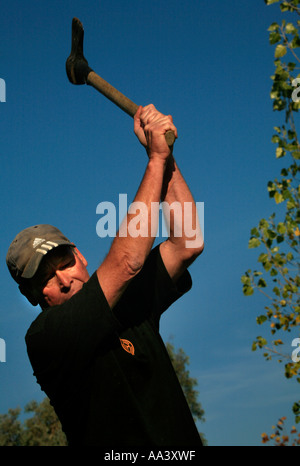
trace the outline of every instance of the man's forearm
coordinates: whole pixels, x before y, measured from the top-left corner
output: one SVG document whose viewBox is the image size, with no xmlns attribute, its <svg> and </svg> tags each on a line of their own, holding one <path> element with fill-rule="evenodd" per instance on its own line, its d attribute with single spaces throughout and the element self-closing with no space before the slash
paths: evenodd
<svg viewBox="0 0 300 466">
<path fill-rule="evenodd" d="M 172 155 L 168 161 L 165 172 L 161 199 L 167 225 L 169 229 L 169 238 L 170 242 L 179 248 L 197 249 L 203 247 L 203 239 L 198 217 L 196 204 L 190 190 L 187 185 Z"/>
<path fill-rule="evenodd" d="M 166 161 L 157 159 L 153 159 L 148 162 L 145 173 L 136 195 L 134 201 L 131 205 L 142 208 L 140 213 L 128 211 L 112 244 L 109 252 L 97 271 L 98 278 L 109 305 L 112 309 L 118 301 L 130 282 L 142 268 L 147 257 L 151 250 L 155 237 L 155 233 L 153 236 L 153 225 L 158 223 L 158 219 L 159 211 L 153 211 L 152 207 L 153 203 L 159 204 L 166 165 Z M 136 221 L 138 216 L 139 224 Z M 135 233 L 144 233 L 138 235 Z"/>
<path fill-rule="evenodd" d="M 160 201 L 166 165 L 166 161 L 158 159 L 151 159 L 148 163 L 141 183 L 134 199 L 134 201 L 131 205 L 114 241 L 112 247 L 116 249 L 118 253 L 126 256 L 133 271 L 137 271 L 141 269 L 152 247 L 156 234 L 154 233 L 157 229 L 159 214 L 158 209 L 154 209 L 153 206 L 158 205 Z"/>
</svg>

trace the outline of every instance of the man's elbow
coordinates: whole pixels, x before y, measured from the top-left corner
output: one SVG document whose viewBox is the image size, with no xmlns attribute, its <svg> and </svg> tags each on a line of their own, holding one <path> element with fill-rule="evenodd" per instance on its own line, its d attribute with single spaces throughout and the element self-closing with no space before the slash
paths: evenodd
<svg viewBox="0 0 300 466">
<path fill-rule="evenodd" d="M 204 247 L 204 243 L 203 239 L 199 239 L 199 240 L 190 241 L 186 240 L 186 243 L 183 251 L 182 252 L 184 261 L 191 263 L 195 260 L 203 253 Z"/>
<path fill-rule="evenodd" d="M 187 229 L 187 232 L 184 228 L 184 235 L 181 239 L 181 243 L 182 251 L 185 260 L 192 263 L 195 259 L 201 255 L 204 249 L 204 242 L 203 235 L 198 219 L 195 229 Z"/>
<path fill-rule="evenodd" d="M 140 255 L 135 256 L 133 255 L 125 255 L 122 262 L 125 273 L 127 274 L 130 279 L 135 277 L 142 269 L 144 264 L 145 259 L 143 257 L 142 259 Z"/>
</svg>

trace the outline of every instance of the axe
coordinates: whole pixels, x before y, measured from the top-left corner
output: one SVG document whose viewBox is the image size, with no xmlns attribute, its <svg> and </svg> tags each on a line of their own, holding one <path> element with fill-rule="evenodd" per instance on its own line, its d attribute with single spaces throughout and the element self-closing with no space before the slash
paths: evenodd
<svg viewBox="0 0 300 466">
<path fill-rule="evenodd" d="M 138 106 L 97 74 L 89 67 L 88 63 L 83 54 L 83 45 L 84 31 L 82 23 L 77 18 L 73 18 L 72 23 L 72 42 L 70 55 L 66 61 L 66 70 L 69 81 L 73 84 L 85 84 L 90 85 L 97 90 L 114 103 L 125 112 L 132 117 L 134 116 L 138 108 Z M 165 135 L 166 141 L 169 147 L 173 146 L 175 139 L 174 131 L 168 130 Z"/>
</svg>

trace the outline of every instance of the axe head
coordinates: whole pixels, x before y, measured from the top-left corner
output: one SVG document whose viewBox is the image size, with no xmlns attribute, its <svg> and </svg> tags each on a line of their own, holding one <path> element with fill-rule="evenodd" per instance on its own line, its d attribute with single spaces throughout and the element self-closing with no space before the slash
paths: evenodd
<svg viewBox="0 0 300 466">
<path fill-rule="evenodd" d="M 83 46 L 84 30 L 82 24 L 78 18 L 73 18 L 72 23 L 72 37 L 71 52 L 69 56 L 66 61 L 66 71 L 70 82 L 74 84 L 85 84 L 87 76 L 92 69 L 89 67 L 88 63 L 83 54 Z"/>
</svg>

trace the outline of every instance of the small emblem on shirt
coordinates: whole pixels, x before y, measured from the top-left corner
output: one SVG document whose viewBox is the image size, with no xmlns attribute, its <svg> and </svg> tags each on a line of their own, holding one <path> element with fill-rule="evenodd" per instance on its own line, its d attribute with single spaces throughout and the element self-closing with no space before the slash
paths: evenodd
<svg viewBox="0 0 300 466">
<path fill-rule="evenodd" d="M 134 347 L 132 343 L 128 340 L 119 338 L 123 349 L 127 352 L 133 355 L 134 355 Z"/>
</svg>

